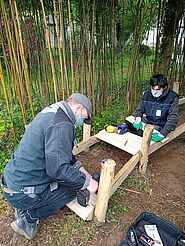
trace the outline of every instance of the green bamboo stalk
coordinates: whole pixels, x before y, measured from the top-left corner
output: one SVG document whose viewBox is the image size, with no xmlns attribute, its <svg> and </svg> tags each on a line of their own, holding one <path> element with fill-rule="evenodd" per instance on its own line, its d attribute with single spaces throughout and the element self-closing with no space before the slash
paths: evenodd
<svg viewBox="0 0 185 246">
<path fill-rule="evenodd" d="M 26 113 L 24 106 L 23 96 L 22 82 L 22 78 L 19 71 L 17 58 L 15 50 L 13 41 L 14 39 L 12 35 L 11 34 L 8 20 L 6 11 L 5 10 L 4 2 L 5 1 L 1 0 L 1 3 L 2 13 L 5 19 L 5 29 L 8 46 L 10 57 L 11 64 L 14 72 L 14 79 L 17 91 L 18 99 L 20 101 L 21 111 L 23 116 L 23 120 L 25 125 L 27 124 L 27 120 Z"/>
<path fill-rule="evenodd" d="M 54 15 L 56 22 L 56 31 L 57 37 L 58 49 L 59 57 L 60 71 L 62 82 L 62 98 L 64 101 L 65 95 L 64 79 L 63 67 L 63 63 L 61 49 L 60 41 L 59 28 L 57 17 L 56 8 L 56 4 L 55 0 L 53 0 L 54 8 Z"/>
<path fill-rule="evenodd" d="M 62 34 L 62 50 L 64 66 L 64 70 L 66 85 L 66 91 L 68 98 L 70 93 L 69 90 L 69 82 L 67 68 L 66 50 L 66 39 L 65 30 L 64 15 L 63 0 L 61 0 L 59 3 L 59 9 L 60 23 Z"/>
<path fill-rule="evenodd" d="M 46 35 L 47 41 L 49 52 L 50 58 L 50 62 L 52 74 L 54 89 L 54 95 L 56 103 L 58 101 L 57 92 L 57 86 L 55 72 L 54 63 L 52 53 L 50 41 L 50 37 L 48 28 L 47 24 L 45 11 L 43 1 L 44 0 L 40 0 L 41 5 L 42 9 L 42 10 L 44 21 L 45 26 L 46 30 Z"/>
<path fill-rule="evenodd" d="M 12 129 L 15 142 L 17 141 L 16 133 L 15 130 L 13 122 L 12 113 L 11 113 L 9 100 L 6 88 L 5 80 L 4 77 L 2 67 L 1 58 L 0 60 L 0 79 L 2 86 L 6 102 L 8 112 L 9 116 Z"/>
<path fill-rule="evenodd" d="M 74 71 L 73 56 L 73 50 L 72 35 L 73 35 L 72 28 L 71 14 L 70 5 L 70 0 L 68 0 L 68 13 L 69 25 L 70 31 L 69 29 L 70 45 L 70 56 L 71 70 L 71 74 L 72 88 L 72 92 L 73 94 L 75 89 L 74 76 Z"/>
</svg>

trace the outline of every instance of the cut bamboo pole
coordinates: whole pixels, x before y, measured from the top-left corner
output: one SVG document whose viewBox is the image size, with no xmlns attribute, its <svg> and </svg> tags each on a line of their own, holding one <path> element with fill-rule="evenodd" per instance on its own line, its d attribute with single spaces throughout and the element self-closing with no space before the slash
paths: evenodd
<svg viewBox="0 0 185 246">
<path fill-rule="evenodd" d="M 85 124 L 84 122 L 83 127 L 83 141 L 85 141 L 89 139 L 91 134 L 91 124 Z"/>
<path fill-rule="evenodd" d="M 148 160 L 149 151 L 150 141 L 151 143 L 151 138 L 154 127 L 152 125 L 146 124 L 144 130 L 143 137 L 141 145 L 141 155 L 139 167 L 139 171 L 141 174 L 145 174 L 146 172 Z"/>
<path fill-rule="evenodd" d="M 174 82 L 173 87 L 173 91 L 176 91 L 174 92 L 179 93 L 179 82 Z"/>
<path fill-rule="evenodd" d="M 105 218 L 107 210 L 110 193 L 114 176 L 114 172 L 116 164 L 114 160 L 108 159 L 107 160 L 103 160 L 101 163 L 101 172 L 99 185 L 97 198 L 95 210 L 95 222 L 101 223 L 105 222 Z"/>
</svg>

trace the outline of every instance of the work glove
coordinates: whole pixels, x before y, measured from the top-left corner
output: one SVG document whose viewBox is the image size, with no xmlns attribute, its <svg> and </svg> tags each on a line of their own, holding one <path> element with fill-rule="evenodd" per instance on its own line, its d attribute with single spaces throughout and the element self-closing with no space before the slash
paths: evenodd
<svg viewBox="0 0 185 246">
<path fill-rule="evenodd" d="M 164 139 L 165 138 L 162 134 L 155 132 L 152 136 L 152 141 L 157 142 L 158 142 Z"/>
<path fill-rule="evenodd" d="M 133 123 L 133 127 L 137 129 L 138 130 L 143 128 L 143 124 L 141 120 L 141 117 L 136 117 Z"/>
</svg>

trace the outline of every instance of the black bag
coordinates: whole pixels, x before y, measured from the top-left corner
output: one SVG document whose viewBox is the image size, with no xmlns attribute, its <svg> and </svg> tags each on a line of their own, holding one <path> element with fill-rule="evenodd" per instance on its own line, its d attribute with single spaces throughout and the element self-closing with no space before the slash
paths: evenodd
<svg viewBox="0 0 185 246">
<path fill-rule="evenodd" d="M 125 239 L 121 242 L 120 246 L 141 246 L 154 245 L 155 242 L 151 239 L 153 238 L 148 237 L 145 231 L 144 225 L 156 225 L 161 239 L 163 244 L 163 246 L 185 246 L 185 234 L 179 230 L 178 230 L 176 226 L 170 222 L 163 220 L 157 216 L 153 214 L 146 212 L 144 212 L 135 220 L 129 228 L 126 235 Z"/>
</svg>

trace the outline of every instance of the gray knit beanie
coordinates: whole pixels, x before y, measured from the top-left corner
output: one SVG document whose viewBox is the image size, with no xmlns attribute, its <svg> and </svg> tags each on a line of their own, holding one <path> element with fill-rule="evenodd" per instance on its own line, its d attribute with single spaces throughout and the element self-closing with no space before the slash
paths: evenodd
<svg viewBox="0 0 185 246">
<path fill-rule="evenodd" d="M 88 113 L 88 117 L 89 115 L 88 119 L 86 119 L 83 121 L 87 124 L 91 124 L 92 122 L 91 116 L 92 110 L 92 104 L 90 100 L 83 94 L 79 93 L 75 93 L 73 94 L 68 98 L 71 99 L 72 99 L 76 101 L 81 104 L 85 109 L 86 107 L 86 109 Z"/>
</svg>

